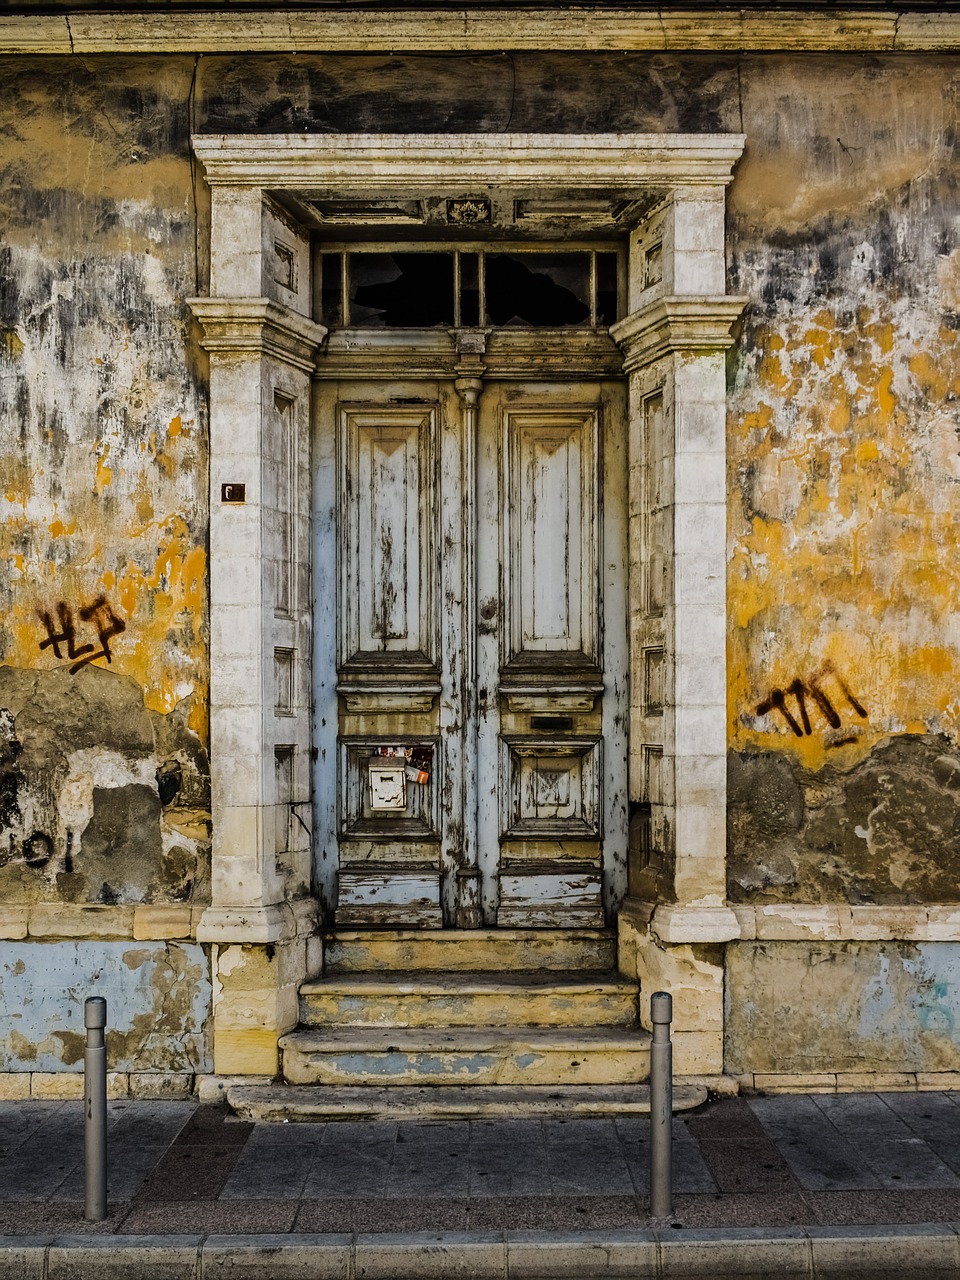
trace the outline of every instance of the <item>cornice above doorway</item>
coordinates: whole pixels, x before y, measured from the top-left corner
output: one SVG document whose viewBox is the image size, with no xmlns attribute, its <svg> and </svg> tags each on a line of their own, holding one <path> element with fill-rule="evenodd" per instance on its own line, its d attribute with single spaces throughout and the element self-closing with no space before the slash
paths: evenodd
<svg viewBox="0 0 960 1280">
<path fill-rule="evenodd" d="M 22 2 L 21 12 L 0 17 L 0 54 L 274 53 L 439 52 L 527 51 L 736 52 L 909 52 L 950 51 L 960 48 L 960 15 L 944 2 L 934 11 L 922 4 L 900 8 L 878 3 L 866 8 L 851 3 L 842 9 L 764 5 L 760 11 L 744 7 L 656 7 L 462 4 L 448 9 L 422 5 L 397 6 L 390 8 L 354 7 L 348 4 L 302 9 L 265 5 L 226 12 L 180 5 L 165 11 L 153 6 L 115 3 L 110 12 L 66 4 L 42 13 Z"/>
</svg>

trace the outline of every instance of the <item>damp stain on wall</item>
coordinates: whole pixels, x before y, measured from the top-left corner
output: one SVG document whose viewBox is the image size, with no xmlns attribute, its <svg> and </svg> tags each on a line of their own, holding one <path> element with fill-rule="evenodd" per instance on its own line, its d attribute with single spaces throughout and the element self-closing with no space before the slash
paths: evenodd
<svg viewBox="0 0 960 1280">
<path fill-rule="evenodd" d="M 727 872 L 729 898 L 736 902 L 815 902 L 917 904 L 960 901 L 960 752 L 945 736 L 905 734 L 885 739 L 851 767 L 808 770 L 793 756 L 779 751 L 730 753 L 728 765 Z"/>
<path fill-rule="evenodd" d="M 205 369 L 184 300 L 198 285 L 197 194 L 187 144 L 194 59 L 111 60 L 110 67 L 70 58 L 50 67 L 28 59 L 4 63 L 8 92 L 0 141 L 0 212 L 5 228 L 0 299 L 0 414 L 14 428 L 0 436 L 0 551 L 11 570 L 0 583 L 0 658 L 13 666 L 51 668 L 95 661 L 139 681 L 147 708 L 165 715 L 188 699 L 190 728 L 205 742 L 207 733 Z"/>
<path fill-rule="evenodd" d="M 952 228 L 959 186 L 952 154 L 959 79 L 952 61 L 901 59 L 779 59 L 745 60 L 742 84 L 746 150 L 730 193 L 732 286 L 751 299 L 732 359 L 728 446 L 730 744 L 733 748 L 783 751 L 809 768 L 848 767 L 890 734 L 943 734 L 956 743 L 960 724 L 959 579 L 946 568 L 960 528 L 960 263 Z M 829 108 L 813 90 L 819 78 L 832 83 Z"/>
<path fill-rule="evenodd" d="M 732 1073 L 765 1072 L 800 1074 L 812 1072 L 955 1072 L 960 1066 L 960 962 L 956 946 L 948 943 L 819 943 L 801 947 L 789 942 L 739 942 L 727 947 L 727 980 L 725 998 L 725 1070 Z"/>
<path fill-rule="evenodd" d="M 75 672 L 68 667 L 47 671 L 0 666 L 0 901 L 9 903 L 62 902 L 117 904 L 206 901 L 209 891 L 210 798 L 207 753 L 190 726 L 188 701 L 166 714 L 149 710 L 137 681 L 90 664 Z"/>
</svg>

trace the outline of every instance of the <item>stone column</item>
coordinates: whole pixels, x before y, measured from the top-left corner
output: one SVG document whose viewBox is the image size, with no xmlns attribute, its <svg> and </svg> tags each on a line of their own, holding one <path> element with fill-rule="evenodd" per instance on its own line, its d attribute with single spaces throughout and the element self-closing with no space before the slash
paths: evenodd
<svg viewBox="0 0 960 1280">
<path fill-rule="evenodd" d="M 630 241 L 630 314 L 611 331 L 623 350 L 630 395 L 631 705 L 629 895 L 621 915 L 621 968 L 640 978 L 646 1007 L 650 992 L 662 986 L 674 995 L 675 1062 L 679 1074 L 716 1074 L 722 1070 L 723 943 L 740 935 L 736 917 L 726 904 L 725 830 L 726 810 L 726 565 L 725 351 L 745 299 L 725 296 L 723 184 L 679 188 L 637 228 Z"/>
</svg>

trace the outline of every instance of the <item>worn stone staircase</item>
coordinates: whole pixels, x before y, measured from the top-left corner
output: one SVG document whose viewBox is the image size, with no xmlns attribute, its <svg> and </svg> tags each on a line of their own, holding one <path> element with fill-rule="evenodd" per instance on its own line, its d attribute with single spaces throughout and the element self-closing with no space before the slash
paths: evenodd
<svg viewBox="0 0 960 1280">
<path fill-rule="evenodd" d="M 283 1085 L 232 1087 L 227 1096 L 241 1115 L 262 1120 L 385 1118 L 403 1116 L 427 1118 L 562 1113 L 616 1114 L 648 1110 L 649 1035 L 638 1024 L 638 987 L 615 971 L 615 936 L 608 930 L 357 931 L 335 933 L 325 944 L 325 975 L 300 987 L 300 1026 L 281 1039 Z M 676 1101 L 696 1106 L 703 1099 L 696 1089 Z"/>
</svg>

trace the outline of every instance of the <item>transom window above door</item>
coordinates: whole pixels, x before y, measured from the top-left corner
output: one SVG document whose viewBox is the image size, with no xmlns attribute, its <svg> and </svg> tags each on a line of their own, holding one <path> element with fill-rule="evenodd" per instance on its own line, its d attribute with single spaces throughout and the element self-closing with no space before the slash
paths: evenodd
<svg viewBox="0 0 960 1280">
<path fill-rule="evenodd" d="M 455 248 L 365 245 L 361 248 L 324 247 L 320 255 L 320 320 L 328 329 L 352 329 L 462 327 L 581 329 L 607 328 L 622 316 L 622 255 L 614 250 L 582 247 L 474 246 Z"/>
</svg>

